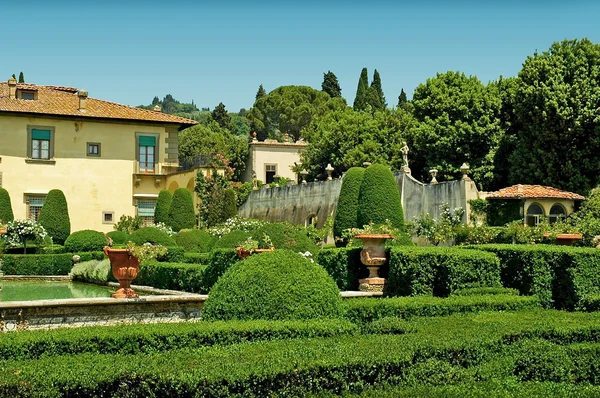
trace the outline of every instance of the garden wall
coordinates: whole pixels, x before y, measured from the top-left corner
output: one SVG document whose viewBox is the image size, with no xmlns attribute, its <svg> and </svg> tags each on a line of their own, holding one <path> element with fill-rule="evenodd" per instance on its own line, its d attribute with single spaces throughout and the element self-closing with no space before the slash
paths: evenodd
<svg viewBox="0 0 600 398">
<path fill-rule="evenodd" d="M 321 227 L 327 218 L 334 214 L 338 199 L 341 186 L 341 178 L 330 181 L 320 181 L 312 183 L 273 188 L 268 188 L 264 186 L 259 190 L 251 192 L 246 202 L 239 208 L 238 213 L 241 217 L 254 218 L 274 222 L 281 222 L 286 221 L 296 225 L 300 224 L 304 225 L 311 217 L 317 215 L 317 226 Z M 437 217 L 440 205 L 447 203 L 451 209 L 458 207 L 465 209 L 465 223 L 470 219 L 469 200 L 478 198 L 478 193 L 475 183 L 470 180 L 447 181 L 436 184 L 424 184 L 403 172 L 394 173 L 401 195 L 405 220 L 410 221 L 424 213 L 428 213 L 433 217 Z"/>
</svg>

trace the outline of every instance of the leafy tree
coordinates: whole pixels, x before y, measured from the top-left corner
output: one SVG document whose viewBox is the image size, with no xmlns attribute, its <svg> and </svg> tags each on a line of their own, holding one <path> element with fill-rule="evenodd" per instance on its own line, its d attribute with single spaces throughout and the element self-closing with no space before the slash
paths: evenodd
<svg viewBox="0 0 600 398">
<path fill-rule="evenodd" d="M 231 118 L 227 112 L 224 104 L 221 101 L 214 109 L 211 114 L 212 119 L 216 122 L 223 128 L 227 129 L 231 129 Z"/>
<path fill-rule="evenodd" d="M 387 106 L 382 88 L 381 79 L 379 74 L 377 70 L 375 68 L 373 78 L 371 85 L 371 88 L 374 88 L 379 98 L 379 100 L 377 104 L 375 104 L 379 107 L 375 109 L 382 109 L 386 107 Z"/>
<path fill-rule="evenodd" d="M 282 139 L 287 132 L 292 138 L 297 139 L 302 136 L 302 132 L 310 123 L 314 116 L 326 113 L 333 109 L 345 107 L 344 100 L 337 98 L 332 99 L 327 93 L 304 86 L 282 86 L 272 91 L 267 95 L 257 100 L 252 108 L 247 112 L 247 117 L 260 141 L 268 137 Z"/>
<path fill-rule="evenodd" d="M 38 222 L 42 225 L 53 240 L 54 243 L 62 245 L 69 236 L 71 227 L 66 199 L 64 193 L 58 189 L 53 189 L 48 192 L 38 218 Z"/>
<path fill-rule="evenodd" d="M 551 185 L 566 190 L 584 193 L 600 183 L 600 108 L 597 103 L 600 95 L 600 46 L 586 39 L 580 40 L 567 40 L 553 44 L 547 52 L 537 53 L 527 58 L 518 76 L 519 82 L 515 99 L 515 112 L 519 123 L 517 137 L 517 148 L 511 157 L 510 180 L 515 182 Z"/>
<path fill-rule="evenodd" d="M 366 168 L 361 186 L 358 199 L 357 220 L 359 228 L 372 222 L 376 225 L 384 224 L 388 219 L 394 228 L 404 231 L 404 218 L 400 195 L 396 181 L 391 171 L 387 166 L 379 164 L 374 164 Z"/>
<path fill-rule="evenodd" d="M 368 73 L 367 68 L 363 68 L 359 79 L 356 96 L 354 102 L 354 110 L 356 111 L 367 110 L 368 99 L 367 101 L 369 85 L 368 80 Z"/>
<path fill-rule="evenodd" d="M 365 169 L 362 167 L 351 167 L 346 173 L 343 178 L 335 214 L 333 232 L 335 237 L 342 237 L 342 233 L 349 228 L 358 228 L 357 215 L 358 203 L 358 199 Z"/>
<path fill-rule="evenodd" d="M 19 83 L 25 83 L 24 75 L 22 71 L 21 71 L 19 75 L 18 82 Z"/>
<path fill-rule="evenodd" d="M 172 200 L 172 193 L 168 190 L 160 190 L 156 203 L 154 219 L 154 223 L 163 223 L 170 226 L 169 217 L 168 219 Z"/>
<path fill-rule="evenodd" d="M 182 229 L 193 228 L 196 224 L 196 218 L 194 210 L 192 195 L 190 191 L 185 188 L 177 188 L 174 193 L 169 212 L 169 219 L 170 225 L 174 231 L 179 231 Z"/>
<path fill-rule="evenodd" d="M 247 139 L 250 133 L 250 125 L 247 119 L 243 116 L 236 114 L 228 114 L 231 118 L 231 131 L 234 136 L 244 137 Z"/>
<path fill-rule="evenodd" d="M 322 85 L 322 90 L 328 94 L 333 98 L 340 97 L 341 99 L 341 88 L 339 84 L 338 80 L 336 76 L 333 72 L 329 71 L 326 73 L 324 73 L 324 79 Z"/>
<path fill-rule="evenodd" d="M 175 114 L 186 114 L 199 111 L 195 104 L 191 103 L 182 103 L 174 99 L 171 94 L 167 94 L 162 101 L 159 101 L 158 97 L 154 96 L 152 103 L 149 105 L 141 105 L 137 107 L 144 109 L 153 110 L 156 105 L 160 105 L 162 113 Z M 185 118 L 188 115 L 184 115 Z"/>
<path fill-rule="evenodd" d="M 261 98 L 267 95 L 267 94 L 262 84 L 260 84 L 260 85 L 257 92 L 255 97 L 255 101 L 257 101 Z"/>
<path fill-rule="evenodd" d="M 5 224 L 9 222 L 14 220 L 14 216 L 11 203 L 10 196 L 8 192 L 5 188 L 0 188 L 0 224 Z"/>
<path fill-rule="evenodd" d="M 209 208 L 207 222 L 207 226 L 211 227 L 224 222 L 228 219 L 237 215 L 236 195 L 232 189 L 226 189 L 220 188 L 213 191 L 211 200 L 212 206 Z"/>
<path fill-rule="evenodd" d="M 326 178 L 325 168 L 329 162 L 335 168 L 334 175 L 340 175 L 352 167 L 362 167 L 364 162 L 388 164 L 399 170 L 402 164 L 402 158 L 400 150 L 407 135 L 415 123 L 413 116 L 408 112 L 401 109 L 385 110 L 372 113 L 368 112 L 355 112 L 349 106 L 342 109 L 334 110 L 314 118 L 311 124 L 305 131 L 305 137 L 310 144 L 301 155 L 302 165 L 309 172 L 311 176 L 320 179 Z"/>
<path fill-rule="evenodd" d="M 398 98 L 398 105 L 397 105 L 399 108 L 406 109 L 408 108 L 408 103 L 406 94 L 402 87 L 401 92 Z"/>
<path fill-rule="evenodd" d="M 499 116 L 501 101 L 496 88 L 484 86 L 475 76 L 467 77 L 463 73 L 450 71 L 445 73 L 438 73 L 436 77 L 428 79 L 426 83 L 418 86 L 411 101 L 415 116 L 419 123 L 412 131 L 408 141 L 411 148 L 410 166 L 416 177 L 426 181 L 428 177 L 428 170 L 434 167 L 439 170 L 440 178 L 453 179 L 460 175 L 460 167 L 465 161 L 470 167 L 470 175 L 486 190 L 494 179 L 494 156 L 502 136 L 502 131 Z"/>
</svg>

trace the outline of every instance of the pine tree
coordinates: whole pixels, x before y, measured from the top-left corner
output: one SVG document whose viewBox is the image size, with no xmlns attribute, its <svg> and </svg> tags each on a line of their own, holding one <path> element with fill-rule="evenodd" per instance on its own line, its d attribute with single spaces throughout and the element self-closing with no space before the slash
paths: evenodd
<svg viewBox="0 0 600 398">
<path fill-rule="evenodd" d="M 375 69 L 374 71 L 373 80 L 370 87 L 374 88 L 377 93 L 379 97 L 379 103 L 377 104 L 371 104 L 373 108 L 379 109 L 383 109 L 387 106 L 382 88 L 380 75 L 379 74 L 377 70 Z"/>
<path fill-rule="evenodd" d="M 21 71 L 19 75 L 18 82 L 19 83 L 25 83 L 24 76 L 23 72 Z"/>
<path fill-rule="evenodd" d="M 212 119 L 216 122 L 222 127 L 229 130 L 231 129 L 231 118 L 226 110 L 225 106 L 221 101 L 214 109 L 211 114 Z"/>
<path fill-rule="evenodd" d="M 408 103 L 406 94 L 402 88 L 401 91 L 401 92 L 398 98 L 398 108 L 405 109 L 407 109 Z"/>
<path fill-rule="evenodd" d="M 333 72 L 329 71 L 326 73 L 324 73 L 324 79 L 322 85 L 322 90 L 328 94 L 333 98 L 341 97 L 341 88 L 339 84 L 338 80 L 336 76 Z"/>
<path fill-rule="evenodd" d="M 354 101 L 354 105 L 353 107 L 355 111 L 366 110 L 367 108 L 367 99 L 369 86 L 368 79 L 368 73 L 367 68 L 363 68 L 361 72 L 360 78 L 358 84 L 356 96 Z"/>
<path fill-rule="evenodd" d="M 255 101 L 263 97 L 267 94 L 262 84 L 261 83 L 255 97 Z"/>
</svg>

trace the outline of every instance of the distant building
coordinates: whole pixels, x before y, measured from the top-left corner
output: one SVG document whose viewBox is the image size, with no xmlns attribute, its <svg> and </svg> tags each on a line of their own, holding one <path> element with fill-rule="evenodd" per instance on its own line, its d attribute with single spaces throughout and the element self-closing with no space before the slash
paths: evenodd
<svg viewBox="0 0 600 398">
<path fill-rule="evenodd" d="M 256 178 L 264 183 L 270 183 L 274 181 L 275 177 L 284 177 L 298 183 L 298 174 L 291 169 L 297 164 L 300 164 L 300 153 L 307 147 L 307 143 L 301 140 L 296 142 L 291 141 L 279 142 L 275 140 L 268 139 L 264 141 L 257 141 L 255 137 L 249 145 L 249 153 L 246 170 L 242 178 L 245 182 L 253 180 L 253 173 L 256 173 Z"/>
<path fill-rule="evenodd" d="M 538 224 L 542 218 L 546 217 L 552 223 L 571 214 L 575 211 L 576 203 L 585 199 L 582 195 L 546 186 L 518 184 L 492 192 L 480 192 L 480 197 L 486 199 L 493 207 L 491 217 L 501 219 L 513 218 L 514 219 L 523 219 L 525 224 L 530 226 L 534 226 Z M 496 214 L 498 212 L 504 212 L 505 214 L 501 216 Z"/>
<path fill-rule="evenodd" d="M 154 110 L 144 110 L 88 97 L 88 92 L 76 88 L 27 84 L 19 84 L 12 78 L 6 83 L 0 83 L 0 185 L 10 193 L 15 219 L 36 218 L 50 189 L 61 189 L 66 196 L 73 231 L 87 229 L 109 232 L 121 215 L 139 215 L 148 223 L 153 222 L 155 202 L 160 190 L 184 187 L 194 190 L 196 170 L 181 170 L 178 161 L 178 132 L 197 122 Z"/>
</svg>

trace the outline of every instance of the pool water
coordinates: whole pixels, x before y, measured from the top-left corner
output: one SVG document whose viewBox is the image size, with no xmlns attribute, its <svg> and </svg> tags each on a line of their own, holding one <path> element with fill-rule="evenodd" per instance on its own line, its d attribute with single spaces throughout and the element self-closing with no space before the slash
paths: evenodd
<svg viewBox="0 0 600 398">
<path fill-rule="evenodd" d="M 107 286 L 102 286 L 78 282 L 64 281 L 0 281 L 0 301 L 24 301 L 54 299 L 79 298 L 108 297 L 117 290 Z"/>
</svg>

